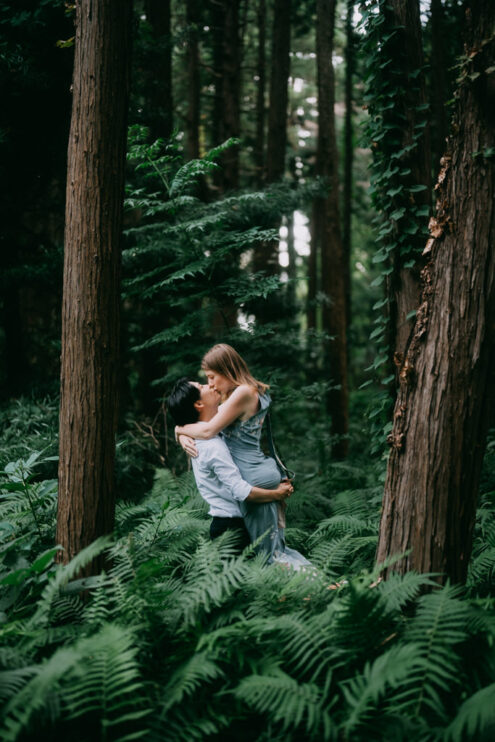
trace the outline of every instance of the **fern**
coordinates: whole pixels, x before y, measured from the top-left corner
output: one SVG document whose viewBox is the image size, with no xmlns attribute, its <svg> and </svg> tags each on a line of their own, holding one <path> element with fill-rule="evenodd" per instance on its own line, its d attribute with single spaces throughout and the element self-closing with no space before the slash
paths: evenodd
<svg viewBox="0 0 495 742">
<path fill-rule="evenodd" d="M 235 692 L 235 697 L 252 707 L 259 713 L 268 714 L 274 723 L 280 723 L 283 730 L 302 728 L 310 735 L 320 729 L 322 730 L 319 739 L 328 740 L 333 730 L 328 708 L 323 707 L 321 690 L 316 685 L 309 683 L 300 683 L 280 669 L 270 668 L 270 672 L 265 674 L 249 676 L 241 680 Z"/>
<path fill-rule="evenodd" d="M 446 727 L 444 738 L 447 742 L 463 742 L 467 739 L 479 742 L 488 742 L 494 738 L 495 732 L 495 682 L 478 691 L 465 701 L 461 705 L 454 720 Z"/>
<path fill-rule="evenodd" d="M 224 673 L 218 665 L 204 652 L 197 652 L 189 659 L 177 668 L 168 681 L 163 690 L 163 699 L 162 716 L 167 714 L 171 707 L 182 702 L 186 698 L 192 696 L 197 689 L 202 688 L 202 689 L 212 681 L 223 677 Z"/>
</svg>

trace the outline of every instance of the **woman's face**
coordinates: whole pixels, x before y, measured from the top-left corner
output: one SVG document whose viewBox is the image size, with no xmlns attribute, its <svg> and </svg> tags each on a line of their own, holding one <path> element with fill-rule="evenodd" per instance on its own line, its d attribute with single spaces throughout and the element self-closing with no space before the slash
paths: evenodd
<svg viewBox="0 0 495 742">
<path fill-rule="evenodd" d="M 217 391 L 223 397 L 229 394 L 236 386 L 228 379 L 224 376 L 215 371 L 209 369 L 205 369 L 205 371 L 209 387 Z"/>
</svg>

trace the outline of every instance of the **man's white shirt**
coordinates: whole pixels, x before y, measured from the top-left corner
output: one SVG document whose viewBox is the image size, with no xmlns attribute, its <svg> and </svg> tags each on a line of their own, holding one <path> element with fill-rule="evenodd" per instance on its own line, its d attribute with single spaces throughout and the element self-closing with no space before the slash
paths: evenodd
<svg viewBox="0 0 495 742">
<path fill-rule="evenodd" d="M 209 506 L 209 515 L 219 517 L 243 517 L 238 503 L 244 501 L 253 487 L 243 479 L 237 467 L 224 440 L 217 435 L 209 440 L 195 440 L 198 456 L 192 459 L 192 466 L 197 486 L 200 493 Z"/>
</svg>

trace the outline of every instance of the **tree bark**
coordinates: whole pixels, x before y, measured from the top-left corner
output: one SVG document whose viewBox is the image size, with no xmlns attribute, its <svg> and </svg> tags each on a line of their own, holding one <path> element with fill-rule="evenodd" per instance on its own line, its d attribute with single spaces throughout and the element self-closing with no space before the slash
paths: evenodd
<svg viewBox="0 0 495 742">
<path fill-rule="evenodd" d="M 345 109 L 344 132 L 344 172 L 343 195 L 343 221 L 342 240 L 344 260 L 347 325 L 349 325 L 351 316 L 351 228 L 353 179 L 352 175 L 353 163 L 353 128 L 352 119 L 354 59 L 354 37 L 353 22 L 354 0 L 347 0 L 346 31 L 346 59 L 345 82 Z"/>
<path fill-rule="evenodd" d="M 149 81 L 148 102 L 150 109 L 148 117 L 151 139 L 155 140 L 159 137 L 166 139 L 170 137 L 173 129 L 172 80 L 171 8 L 171 0 L 145 0 L 145 13 L 151 27 L 154 41 L 154 45 L 150 52 L 150 58 L 146 61 L 149 72 Z"/>
<path fill-rule="evenodd" d="M 291 0 L 274 0 L 273 9 L 272 41 L 270 79 L 270 95 L 268 117 L 265 182 L 269 184 L 281 179 L 285 173 L 285 159 L 287 136 L 288 86 L 290 71 L 291 15 Z M 254 251 L 253 265 L 254 271 L 274 275 L 279 273 L 278 244 L 276 240 L 258 245 Z M 261 323 L 278 319 L 284 312 L 280 302 L 273 295 L 257 305 L 256 316 Z M 281 226 L 279 222 L 269 225 L 275 228 Z"/>
<path fill-rule="evenodd" d="M 78 0 L 76 7 L 76 29 L 72 116 L 68 153 L 62 329 L 60 426 L 59 495 L 56 541 L 64 547 L 63 559 L 67 561 L 100 535 L 112 532 L 115 500 L 114 464 L 117 411 L 119 322 L 119 270 L 129 77 L 131 0 Z"/>
<path fill-rule="evenodd" d="M 282 178 L 285 172 L 285 156 L 287 136 L 288 81 L 290 72 L 291 9 L 291 0 L 274 0 L 272 40 L 272 52 L 270 78 L 270 96 L 268 122 L 266 174 L 266 182 L 271 183 Z"/>
<path fill-rule="evenodd" d="M 425 185 L 426 190 L 414 194 L 414 201 L 419 206 L 431 204 L 431 159 L 428 128 L 424 130 L 423 136 L 417 139 L 419 133 L 416 127 L 421 120 L 426 118 L 426 112 L 418 112 L 418 106 L 425 105 L 427 98 L 423 69 L 424 65 L 419 0 L 390 0 L 385 16 L 385 33 L 398 28 L 391 48 L 393 64 L 397 69 L 405 93 L 395 102 L 404 121 L 402 137 L 398 144 L 398 151 L 402 150 L 404 154 L 398 160 L 402 169 L 410 171 L 409 175 L 401 180 L 402 185 Z M 411 331 L 411 324 L 407 317 L 418 305 L 420 293 L 420 280 L 418 267 L 404 267 L 412 256 L 420 254 L 423 238 L 422 231 L 418 230 L 415 237 L 400 234 L 400 224 L 396 223 L 393 235 L 394 239 L 399 245 L 393 256 L 393 270 L 389 284 L 390 312 L 390 348 L 392 357 L 405 352 Z M 403 250 L 407 240 L 408 252 Z M 407 151 L 416 141 L 416 147 Z M 424 228 L 426 228 L 426 217 L 424 217 Z"/>
<path fill-rule="evenodd" d="M 447 82 L 445 49 L 444 45 L 445 23 L 444 10 L 441 0 L 431 0 L 431 72 L 432 84 L 430 97 L 432 112 L 432 150 L 434 166 L 437 167 L 440 157 L 444 151 L 448 128 L 448 122 L 446 108 L 449 87 Z"/>
<path fill-rule="evenodd" d="M 257 61 L 257 77 L 256 102 L 256 128 L 254 150 L 254 161 L 256 172 L 256 181 L 259 187 L 263 186 L 264 178 L 264 151 L 265 129 L 265 98 L 266 76 L 266 56 L 265 52 L 266 34 L 266 0 L 259 0 L 257 11 L 258 38 Z"/>
<path fill-rule="evenodd" d="M 331 450 L 336 458 L 346 457 L 348 450 L 348 412 L 346 283 L 345 263 L 341 237 L 339 200 L 338 161 L 334 115 L 335 85 L 332 58 L 336 0 L 317 0 L 317 19 L 316 40 L 318 103 L 318 131 L 316 173 L 325 179 L 329 190 L 325 197 L 316 198 L 314 204 L 316 233 L 316 245 L 321 251 L 321 277 L 322 291 L 326 297 L 322 310 L 322 327 L 333 339 L 325 342 L 325 353 L 326 367 L 335 387 L 327 395 L 327 409 L 332 421 L 332 434 L 337 438 Z"/>
<path fill-rule="evenodd" d="M 400 370 L 400 387 L 395 408 L 393 429 L 389 439 L 391 449 L 385 487 L 377 559 L 381 562 L 392 555 L 412 550 L 394 569 L 403 573 L 411 569 L 421 572 L 435 572 L 456 582 L 464 582 L 470 557 L 480 471 L 483 457 L 490 405 L 493 401 L 493 373 L 495 342 L 495 165 L 492 153 L 495 145 L 495 84 L 493 70 L 495 55 L 495 5 L 489 0 L 471 0 L 466 9 L 467 39 L 463 78 L 458 92 L 455 121 L 436 187 L 437 199 L 436 217 L 430 221 L 430 236 L 423 254 L 427 262 L 422 272 L 422 295 L 411 342 Z"/>
<path fill-rule="evenodd" d="M 240 0 L 211 0 L 211 14 L 213 30 L 213 63 L 215 79 L 215 92 L 213 116 L 213 142 L 215 146 L 233 137 L 240 137 L 240 99 L 241 77 L 241 44 L 239 24 Z M 239 147 L 233 146 L 223 154 L 220 162 L 222 169 L 216 173 L 214 180 L 217 186 L 222 192 L 239 188 Z"/>
<path fill-rule="evenodd" d="M 186 7 L 186 20 L 188 28 L 187 57 L 188 103 L 186 118 L 186 156 L 188 160 L 198 159 L 200 155 L 199 130 L 200 122 L 200 65 L 198 31 L 200 22 L 200 17 L 198 0 L 187 0 Z"/>
</svg>

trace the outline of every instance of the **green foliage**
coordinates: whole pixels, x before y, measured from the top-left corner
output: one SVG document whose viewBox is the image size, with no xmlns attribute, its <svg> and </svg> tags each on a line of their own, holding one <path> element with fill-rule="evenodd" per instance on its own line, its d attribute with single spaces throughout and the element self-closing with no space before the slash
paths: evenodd
<svg viewBox="0 0 495 742">
<path fill-rule="evenodd" d="M 395 374 L 390 361 L 396 347 L 390 347 L 390 336 L 394 337 L 396 316 L 393 286 L 401 270 L 416 268 L 427 234 L 427 218 L 429 210 L 421 194 L 428 189 L 426 184 L 412 182 L 412 162 L 423 139 L 428 120 L 428 105 L 416 103 L 420 99 L 418 82 L 423 71 L 419 69 L 408 72 L 407 60 L 402 27 L 394 26 L 387 0 L 365 0 L 360 6 L 362 16 L 363 50 L 367 60 L 365 75 L 365 103 L 369 115 L 364 128 L 364 138 L 373 155 L 370 193 L 375 212 L 373 223 L 376 231 L 377 249 L 372 259 L 381 269 L 373 284 L 386 286 L 385 297 L 377 301 L 373 308 L 377 313 L 371 337 L 376 347 L 376 355 L 369 369 L 385 388 L 393 385 Z M 376 451 L 383 450 L 386 436 L 390 428 L 390 411 L 392 395 L 384 389 L 373 406 L 372 415 Z M 407 136 L 411 111 L 415 114 L 413 131 Z"/>
<path fill-rule="evenodd" d="M 156 348 L 166 373 L 153 382 L 166 385 L 197 364 L 203 352 L 218 338 L 227 339 L 239 335 L 239 329 L 231 320 L 232 312 L 248 313 L 251 306 L 278 291 L 283 302 L 285 290 L 278 277 L 248 273 L 239 266 L 249 260 L 252 249 L 276 238 L 278 233 L 271 226 L 282 214 L 292 211 L 319 188 L 317 183 L 295 190 L 287 185 L 277 185 L 264 192 L 235 194 L 215 201 L 203 202 L 196 194 L 204 178 L 218 167 L 216 161 L 225 150 L 237 142 L 230 140 L 212 150 L 201 159 L 183 164 L 176 144 L 165 145 L 160 140 L 150 145 L 146 142 L 147 132 L 141 127 L 131 127 L 129 137 L 129 159 L 133 163 L 138 181 L 128 189 L 127 207 L 139 220 L 139 225 L 126 230 L 129 247 L 124 251 L 124 293 L 127 303 L 145 302 L 143 309 L 147 317 L 159 315 L 159 330 L 152 335 L 144 336 L 142 327 L 134 320 L 130 342 L 136 352 L 146 352 Z M 249 329 L 252 336 L 252 322 Z"/>
<path fill-rule="evenodd" d="M 115 535 L 89 546 L 66 566 L 55 564 L 56 549 L 46 549 L 38 533 L 25 488 L 45 487 L 30 477 L 41 457 L 35 456 L 8 466 L 4 484 L 22 484 L 23 491 L 5 491 L 0 502 L 1 541 L 0 548 L 0 701 L 2 708 L 1 738 L 14 741 L 65 735 L 82 741 L 93 737 L 110 741 L 131 739 L 170 740 L 245 739 L 262 741 L 337 740 L 490 740 L 494 718 L 485 704 L 492 698 L 495 670 L 493 600 L 489 582 L 482 578 L 482 598 L 476 591 L 476 562 L 495 520 L 495 506 L 487 491 L 479 511 L 469 596 L 450 586 L 424 593 L 435 584 L 431 577 L 410 573 L 379 581 L 380 568 L 373 564 L 380 504 L 380 470 L 373 466 L 332 464 L 319 473 L 307 468 L 289 505 L 289 533 L 300 533 L 300 547 L 313 559 L 313 567 L 301 572 L 265 566 L 260 556 L 234 555 L 234 538 L 228 533 L 213 543 L 208 540 L 208 517 L 190 472 L 175 477 L 169 469 L 158 469 L 151 492 L 138 503 L 121 501 L 117 507 Z M 80 569 L 106 550 L 108 570 L 95 577 L 80 579 Z"/>
</svg>

